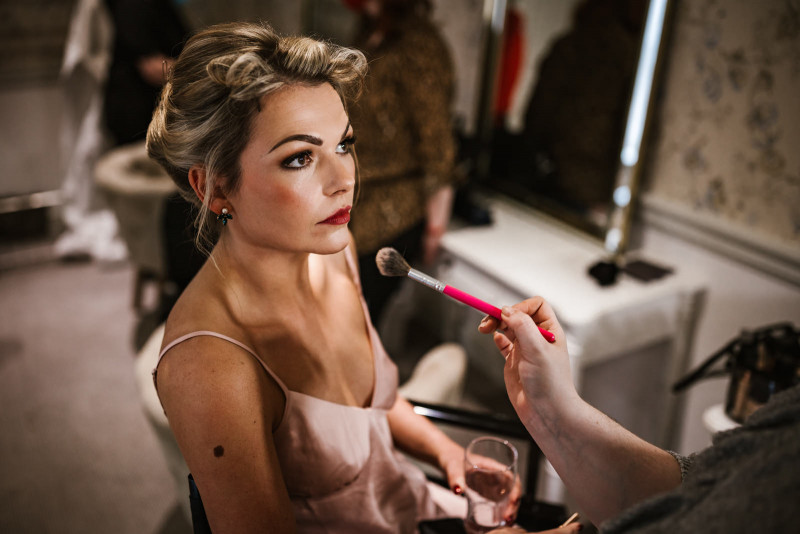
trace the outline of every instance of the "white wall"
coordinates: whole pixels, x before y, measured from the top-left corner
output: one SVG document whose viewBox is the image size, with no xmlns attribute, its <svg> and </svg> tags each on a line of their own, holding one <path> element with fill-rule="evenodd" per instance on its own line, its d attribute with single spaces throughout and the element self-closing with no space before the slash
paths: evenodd
<svg viewBox="0 0 800 534">
<path fill-rule="evenodd" d="M 705 278 L 707 291 L 704 305 L 699 316 L 690 361 L 691 370 L 745 329 L 752 329 L 776 322 L 789 321 L 800 327 L 800 288 L 728 257 L 718 254 L 652 225 L 643 224 L 640 231 L 641 250 L 645 255 L 649 252 L 674 259 L 673 264 L 676 268 L 693 270 Z M 708 407 L 724 402 L 728 380 L 721 377 L 700 382 L 686 391 L 685 411 L 683 417 L 681 446 L 679 452 L 686 453 L 699 450 L 710 444 L 710 437 L 702 422 L 702 414 Z"/>
<path fill-rule="evenodd" d="M 776 30 L 791 17 L 791 5 L 780 0 L 767 0 L 756 3 L 745 0 L 718 0 L 712 9 L 704 0 L 675 1 L 672 36 L 660 89 L 653 139 L 634 240 L 644 251 L 672 258 L 676 268 L 697 270 L 707 281 L 706 303 L 699 317 L 690 365 L 694 367 L 745 330 L 787 320 L 800 327 L 800 227 L 800 186 L 798 180 L 798 94 L 800 83 L 795 67 L 800 56 L 800 33 L 782 34 Z M 728 379 L 715 379 L 697 384 L 687 392 L 681 453 L 697 450 L 710 443 L 701 419 L 704 409 L 724 401 Z"/>
</svg>

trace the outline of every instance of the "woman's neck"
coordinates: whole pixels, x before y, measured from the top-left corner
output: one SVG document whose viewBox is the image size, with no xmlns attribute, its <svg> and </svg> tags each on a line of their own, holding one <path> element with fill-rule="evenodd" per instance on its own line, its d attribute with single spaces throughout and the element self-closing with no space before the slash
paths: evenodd
<svg viewBox="0 0 800 534">
<path fill-rule="evenodd" d="M 216 270 L 226 292 L 231 292 L 236 295 L 238 300 L 279 301 L 284 305 L 294 302 L 308 302 L 317 298 L 323 270 L 315 267 L 321 259 L 313 254 L 239 247 L 221 240 L 212 252 L 209 261 Z"/>
</svg>

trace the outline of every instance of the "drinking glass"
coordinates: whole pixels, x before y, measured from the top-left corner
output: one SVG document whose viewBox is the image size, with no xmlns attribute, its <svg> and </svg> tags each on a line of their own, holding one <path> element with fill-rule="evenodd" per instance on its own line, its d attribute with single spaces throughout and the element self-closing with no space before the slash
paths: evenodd
<svg viewBox="0 0 800 534">
<path fill-rule="evenodd" d="M 469 533 L 483 533 L 502 526 L 507 526 L 504 518 L 509 502 L 509 497 L 516 482 L 517 473 L 518 453 L 515 447 L 507 441 L 499 438 L 486 436 L 476 438 L 469 443 L 465 450 L 465 463 L 466 493 L 468 501 L 468 509 L 465 526 Z"/>
</svg>

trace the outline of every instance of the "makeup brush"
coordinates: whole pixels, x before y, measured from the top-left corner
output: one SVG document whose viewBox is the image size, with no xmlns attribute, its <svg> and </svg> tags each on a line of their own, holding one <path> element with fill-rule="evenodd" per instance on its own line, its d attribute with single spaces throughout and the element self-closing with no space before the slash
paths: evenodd
<svg viewBox="0 0 800 534">
<path fill-rule="evenodd" d="M 501 310 L 471 295 L 444 283 L 428 275 L 410 267 L 401 254 L 391 247 L 384 247 L 377 252 L 376 263 L 381 274 L 385 276 L 406 276 L 454 299 L 470 306 L 501 321 Z M 544 338 L 551 343 L 555 341 L 555 335 L 545 329 L 538 327 Z"/>
</svg>

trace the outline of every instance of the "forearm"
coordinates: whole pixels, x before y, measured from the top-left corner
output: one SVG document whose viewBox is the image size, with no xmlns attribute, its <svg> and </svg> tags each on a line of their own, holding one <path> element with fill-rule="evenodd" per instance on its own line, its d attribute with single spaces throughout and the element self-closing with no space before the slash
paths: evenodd
<svg viewBox="0 0 800 534">
<path fill-rule="evenodd" d="M 395 444 L 398 448 L 414 457 L 438 468 L 443 469 L 447 458 L 462 454 L 460 446 L 451 439 L 425 417 L 414 412 L 412 405 L 405 399 L 398 395 L 396 402 L 388 414 L 388 419 Z"/>
<path fill-rule="evenodd" d="M 590 520 L 598 525 L 636 503 L 656 494 L 672 489 L 680 484 L 681 477 L 679 465 L 670 454 L 642 440 L 582 400 L 575 394 L 569 405 L 560 410 L 556 407 L 541 405 L 530 412 L 523 421 L 573 497 Z"/>
</svg>

